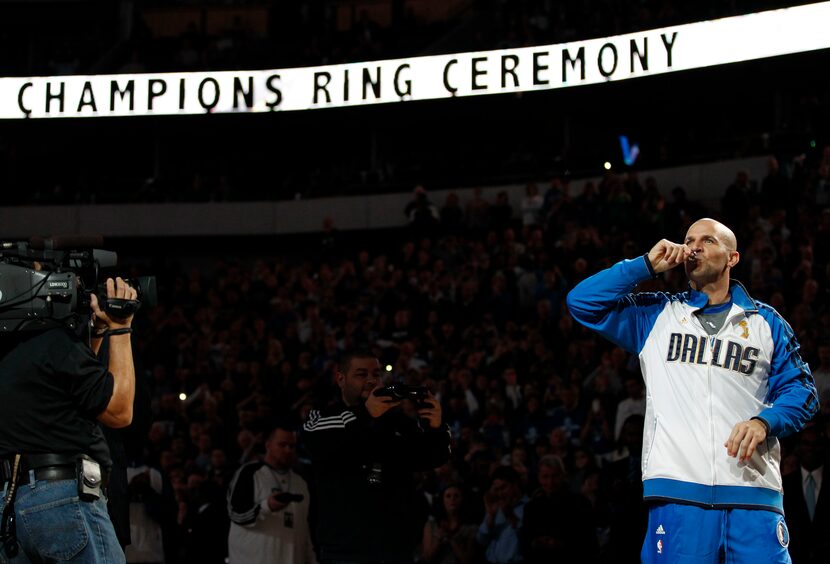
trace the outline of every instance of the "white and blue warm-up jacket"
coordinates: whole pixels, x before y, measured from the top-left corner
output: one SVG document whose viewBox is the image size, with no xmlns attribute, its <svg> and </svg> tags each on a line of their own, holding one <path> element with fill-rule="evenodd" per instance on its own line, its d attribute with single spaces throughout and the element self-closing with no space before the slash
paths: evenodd
<svg viewBox="0 0 830 564">
<path fill-rule="evenodd" d="M 714 336 L 709 336 L 694 313 L 708 304 L 708 295 L 691 289 L 681 294 L 651 293 L 631 293 L 637 284 L 654 277 L 646 256 L 620 262 L 579 283 L 568 295 L 567 302 L 573 318 L 638 356 L 647 390 L 647 403 L 642 463 L 645 500 L 687 503 L 708 507 L 763 508 L 783 513 L 779 438 L 797 431 L 818 411 L 817 393 L 809 368 L 799 357 L 799 346 L 790 326 L 772 307 L 752 299 L 741 284 L 733 281 L 731 289 L 732 305 L 722 329 Z M 769 428 L 768 437 L 748 461 L 742 463 L 729 455 L 724 445 L 736 423 L 753 418 L 761 419 Z"/>
</svg>

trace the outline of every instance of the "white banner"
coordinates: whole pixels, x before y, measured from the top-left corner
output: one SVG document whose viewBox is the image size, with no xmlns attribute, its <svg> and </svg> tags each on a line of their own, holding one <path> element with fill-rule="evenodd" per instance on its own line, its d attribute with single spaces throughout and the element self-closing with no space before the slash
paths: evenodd
<svg viewBox="0 0 830 564">
<path fill-rule="evenodd" d="M 285 111 L 340 107 L 552 89 L 629 79 L 821 49 L 830 48 L 830 2 L 815 4 L 604 38 L 554 45 L 304 68 L 253 71 L 0 78 L 0 119 L 74 117 L 99 117 Z"/>
</svg>

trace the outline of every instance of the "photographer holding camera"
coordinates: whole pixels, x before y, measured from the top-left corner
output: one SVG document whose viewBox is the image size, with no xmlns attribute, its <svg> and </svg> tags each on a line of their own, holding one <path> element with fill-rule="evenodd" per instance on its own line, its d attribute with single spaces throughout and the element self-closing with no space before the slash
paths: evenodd
<svg viewBox="0 0 830 564">
<path fill-rule="evenodd" d="M 292 469 L 296 461 L 296 433 L 284 425 L 277 425 L 266 436 L 264 461 L 250 462 L 240 467 L 232 479 L 228 493 L 228 510 L 231 521 L 228 542 L 229 564 L 249 564 L 278 562 L 288 564 L 317 564 L 311 541 L 308 522 L 309 504 L 309 491 L 305 480 Z"/>
<path fill-rule="evenodd" d="M 5 400 L 0 415 L 0 463 L 4 485 L 1 509 L 0 540 L 4 554 L 12 562 L 64 561 L 98 563 L 124 562 L 125 558 L 107 512 L 106 499 L 111 457 L 99 423 L 112 428 L 123 428 L 132 421 L 135 379 L 130 339 L 132 314 L 118 319 L 100 308 L 96 294 L 91 294 L 92 330 L 89 346 L 67 325 L 57 322 L 36 331 L 13 331 L 0 334 L 0 396 Z M 137 291 L 120 278 L 106 280 L 106 295 L 109 300 L 136 301 Z M 104 366 L 95 355 L 107 333 L 109 337 L 108 365 Z M 34 272 L 41 269 L 40 263 L 34 262 Z"/>
<path fill-rule="evenodd" d="M 438 467 L 447 461 L 450 451 L 450 437 L 448 427 L 441 422 L 441 405 L 429 392 L 419 388 L 381 388 L 380 363 L 375 355 L 364 353 L 352 353 L 343 358 L 335 375 L 342 394 L 342 403 L 320 411 L 313 410 L 303 428 L 302 438 L 310 454 L 315 472 L 319 494 L 317 539 L 320 558 L 325 564 L 348 563 L 412 563 L 414 550 L 423 530 L 424 522 L 417 522 L 417 498 L 413 473 Z M 407 396 L 413 398 L 420 421 L 407 417 L 399 407 Z"/>
</svg>

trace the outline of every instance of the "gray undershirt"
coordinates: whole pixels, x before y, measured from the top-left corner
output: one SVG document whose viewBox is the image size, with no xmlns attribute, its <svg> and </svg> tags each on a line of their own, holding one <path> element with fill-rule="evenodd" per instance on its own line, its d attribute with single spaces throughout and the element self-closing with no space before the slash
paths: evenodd
<svg viewBox="0 0 830 564">
<path fill-rule="evenodd" d="M 716 335 L 723 326 L 729 313 L 730 309 L 728 308 L 714 313 L 709 313 L 702 310 L 696 314 L 700 321 L 703 327 L 710 336 Z"/>
</svg>

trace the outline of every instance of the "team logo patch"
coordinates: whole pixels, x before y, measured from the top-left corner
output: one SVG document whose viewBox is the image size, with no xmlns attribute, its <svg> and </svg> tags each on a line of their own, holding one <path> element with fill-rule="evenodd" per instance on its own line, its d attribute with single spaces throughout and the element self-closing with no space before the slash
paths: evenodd
<svg viewBox="0 0 830 564">
<path fill-rule="evenodd" d="M 655 532 L 656 535 L 665 535 L 666 533 L 664 529 L 662 524 L 660 524 Z"/>
<path fill-rule="evenodd" d="M 790 540 L 789 534 L 786 526 L 784 521 L 780 520 L 777 524 L 776 533 L 778 540 L 780 544 L 783 548 L 787 548 L 789 544 Z"/>
<path fill-rule="evenodd" d="M 658 554 L 662 554 L 663 550 L 663 543 L 662 539 L 659 539 L 657 542 L 657 552 Z"/>
<path fill-rule="evenodd" d="M 741 337 L 744 339 L 748 339 L 749 337 L 749 331 L 748 324 L 746 320 L 743 320 L 738 324 L 742 329 Z"/>
</svg>

